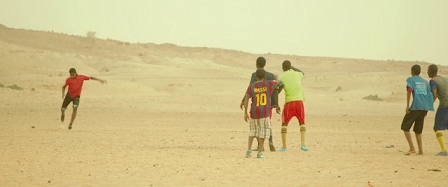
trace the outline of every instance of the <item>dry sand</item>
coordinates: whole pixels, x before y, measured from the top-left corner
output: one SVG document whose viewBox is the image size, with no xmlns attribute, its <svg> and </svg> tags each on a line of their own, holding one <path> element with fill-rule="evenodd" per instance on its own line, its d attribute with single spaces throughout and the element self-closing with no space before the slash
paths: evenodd
<svg viewBox="0 0 448 187">
<path fill-rule="evenodd" d="M 0 186 L 357 186 L 368 186 L 368 180 L 374 186 L 448 186 L 448 158 L 433 156 L 440 150 L 432 129 L 435 112 L 428 113 L 423 134 L 424 156 L 403 156 L 408 147 L 400 125 L 405 109 L 405 80 L 410 74 L 410 68 L 414 63 L 422 66 L 422 76 L 427 79 L 426 71 L 428 64 L 424 62 L 376 61 L 371 60 L 279 55 L 273 54 L 251 54 L 239 51 L 221 49 L 180 47 L 170 44 L 132 44 L 111 40 L 87 40 L 81 37 L 54 33 L 0 28 L 0 85 L 0 136 L 0 174 Z M 266 159 L 245 158 L 249 125 L 243 119 L 243 113 L 239 108 L 239 103 L 249 82 L 250 74 L 255 70 L 255 58 L 263 55 L 267 60 L 266 69 L 277 74 L 281 74 L 281 62 L 287 59 L 306 73 L 303 85 L 307 99 L 305 103 L 306 115 L 308 152 L 300 151 L 300 136 L 298 123 L 295 118 L 291 121 L 288 133 L 289 150 L 285 152 L 266 152 Z M 71 67 L 77 68 L 78 73 L 105 79 L 109 82 L 104 85 L 96 81 L 85 82 L 77 118 L 71 131 L 67 129 L 69 118 L 64 123 L 60 123 L 61 89 Z M 274 114 L 272 120 L 274 143 L 277 148 L 281 147 L 280 124 L 280 115 Z M 382 101 L 365 100 L 361 98 L 376 94 Z M 15 84 L 24 90 L 13 89 L 6 87 Z M 448 72 L 448 67 L 440 67 L 442 75 Z M 284 95 L 280 95 L 280 102 L 284 103 Z M 71 113 L 71 107 L 67 112 L 67 119 Z"/>
</svg>

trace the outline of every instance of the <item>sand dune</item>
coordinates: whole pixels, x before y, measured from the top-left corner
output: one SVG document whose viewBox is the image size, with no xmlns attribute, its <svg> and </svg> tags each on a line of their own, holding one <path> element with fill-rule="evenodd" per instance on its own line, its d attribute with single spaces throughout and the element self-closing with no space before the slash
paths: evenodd
<svg viewBox="0 0 448 187">
<path fill-rule="evenodd" d="M 3 149 L 0 159 L 0 185 L 5 186 L 262 186 L 367 186 L 369 180 L 375 186 L 447 186 L 448 167 L 447 158 L 433 156 L 440 150 L 432 129 L 435 112 L 428 113 L 423 134 L 425 156 L 403 156 L 408 147 L 400 126 L 406 104 L 405 80 L 410 74 L 410 68 L 414 63 L 422 66 L 422 77 L 427 78 L 426 69 L 429 64 L 425 62 L 380 61 L 364 59 L 298 56 L 275 54 L 252 54 L 234 50 L 184 47 L 171 44 L 134 44 L 113 40 L 88 40 L 84 37 L 47 32 L 0 28 L 0 145 Z M 307 100 L 305 104 L 308 130 L 307 141 L 311 151 L 305 152 L 299 150 L 300 136 L 298 123 L 295 119 L 291 122 L 288 135 L 289 151 L 284 153 L 267 151 L 265 159 L 244 158 L 249 124 L 244 122 L 239 103 L 249 82 L 250 74 L 255 70 L 255 58 L 263 55 L 267 60 L 266 70 L 281 75 L 281 62 L 287 59 L 306 73 L 303 84 Z M 72 130 L 67 130 L 68 122 L 60 123 L 61 89 L 71 67 L 77 68 L 78 73 L 105 79 L 109 82 L 105 85 L 95 81 L 85 82 L 78 115 Z M 275 147 L 281 147 L 280 126 L 280 115 L 276 114 L 272 118 Z M 371 95 L 375 95 L 383 101 L 366 100 L 362 98 Z M 448 71 L 448 67 L 440 66 L 442 75 Z M 285 102 L 282 94 L 279 102 Z M 7 87 L 16 85 L 15 89 Z"/>
</svg>

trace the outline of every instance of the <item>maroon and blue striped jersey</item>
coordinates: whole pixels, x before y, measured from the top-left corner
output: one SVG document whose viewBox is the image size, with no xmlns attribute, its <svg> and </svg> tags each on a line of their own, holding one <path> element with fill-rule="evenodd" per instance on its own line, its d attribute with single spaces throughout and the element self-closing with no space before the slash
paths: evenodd
<svg viewBox="0 0 448 187">
<path fill-rule="evenodd" d="M 278 82 L 274 80 L 270 80 L 268 81 L 261 81 L 250 84 L 245 95 L 250 98 L 252 102 L 250 112 L 250 117 L 253 119 L 259 119 L 269 117 L 271 116 L 271 101 L 272 95 L 277 83 Z"/>
</svg>

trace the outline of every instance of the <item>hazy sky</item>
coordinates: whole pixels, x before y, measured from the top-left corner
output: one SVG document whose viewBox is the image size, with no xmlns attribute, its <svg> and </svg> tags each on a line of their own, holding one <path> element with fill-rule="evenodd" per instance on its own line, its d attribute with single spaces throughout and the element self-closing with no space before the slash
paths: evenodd
<svg viewBox="0 0 448 187">
<path fill-rule="evenodd" d="M 238 50 L 254 53 L 267 53 L 292 54 L 306 56 L 322 56 L 373 59 L 384 60 L 388 59 L 418 61 L 427 61 L 432 63 L 448 65 L 448 0 L 295 0 L 155 0 L 0 0 L 0 23 L 8 27 L 60 32 L 70 34 L 85 36 L 88 31 L 95 31 L 98 38 L 107 38 L 136 43 L 172 43 L 180 46 L 213 47 Z"/>
</svg>

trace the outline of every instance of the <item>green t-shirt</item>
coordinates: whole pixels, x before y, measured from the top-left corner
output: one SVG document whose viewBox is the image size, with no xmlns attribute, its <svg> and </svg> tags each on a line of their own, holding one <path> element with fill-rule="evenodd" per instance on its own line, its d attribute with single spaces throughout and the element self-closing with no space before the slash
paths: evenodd
<svg viewBox="0 0 448 187">
<path fill-rule="evenodd" d="M 303 72 L 299 72 L 292 70 L 288 70 L 283 73 L 279 78 L 281 83 L 284 87 L 285 99 L 285 103 L 292 101 L 303 101 L 305 100 L 305 96 L 302 87 L 302 80 L 304 76 Z"/>
</svg>

